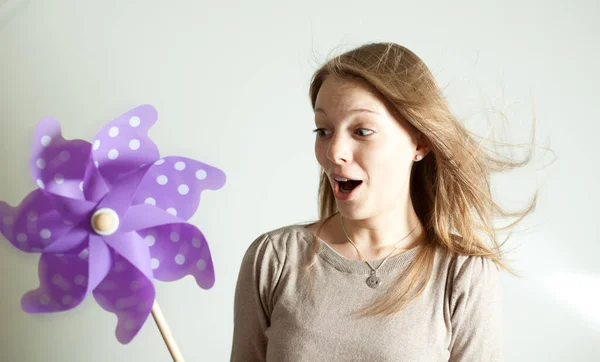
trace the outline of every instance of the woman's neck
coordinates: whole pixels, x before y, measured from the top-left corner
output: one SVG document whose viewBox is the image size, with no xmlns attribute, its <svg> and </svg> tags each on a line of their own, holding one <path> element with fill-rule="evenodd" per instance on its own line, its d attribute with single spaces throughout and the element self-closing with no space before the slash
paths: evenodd
<svg viewBox="0 0 600 362">
<path fill-rule="evenodd" d="M 366 219 L 358 220 L 349 219 L 344 217 L 342 226 L 342 215 L 339 213 L 333 217 L 332 223 L 335 229 L 342 234 L 340 238 L 335 239 L 347 242 L 347 238 L 343 231 L 344 227 L 348 236 L 363 254 L 368 253 L 375 254 L 389 252 L 397 246 L 401 250 L 405 250 L 410 249 L 418 245 L 423 241 L 424 231 L 422 226 L 412 206 L 410 212 L 398 213 L 384 213 Z"/>
</svg>

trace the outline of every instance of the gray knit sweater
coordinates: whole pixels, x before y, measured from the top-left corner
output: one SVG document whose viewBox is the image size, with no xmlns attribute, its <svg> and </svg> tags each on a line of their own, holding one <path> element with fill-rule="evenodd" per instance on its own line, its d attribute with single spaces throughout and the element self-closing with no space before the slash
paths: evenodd
<svg viewBox="0 0 600 362">
<path fill-rule="evenodd" d="M 303 266 L 308 260 L 315 237 L 302 225 L 291 225 L 262 234 L 248 247 L 242 262 L 235 291 L 234 314 L 234 327 L 231 361 L 238 362 L 267 361 L 306 362 L 392 361 L 396 362 L 429 361 L 493 362 L 503 360 L 502 314 L 498 267 L 488 258 L 453 255 L 440 249 L 436 253 L 433 274 L 423 294 L 404 308 L 400 313 L 386 319 L 353 317 L 349 315 L 370 304 L 417 254 L 417 247 L 389 258 L 377 272 L 383 283 L 378 289 L 370 289 L 365 282 L 371 271 L 365 262 L 344 257 L 319 238 L 320 250 L 311 278 L 315 281 L 313 292 L 309 288 Z M 380 264 L 379 260 L 371 263 L 375 268 Z"/>
</svg>

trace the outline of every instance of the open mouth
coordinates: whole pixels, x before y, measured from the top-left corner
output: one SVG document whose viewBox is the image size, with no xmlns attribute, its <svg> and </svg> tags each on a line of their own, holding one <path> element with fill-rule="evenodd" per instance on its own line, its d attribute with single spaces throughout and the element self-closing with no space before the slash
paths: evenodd
<svg viewBox="0 0 600 362">
<path fill-rule="evenodd" d="M 345 193 L 349 193 L 361 184 L 364 181 L 358 180 L 353 180 L 341 181 L 335 180 L 339 184 L 339 188 L 341 192 Z"/>
</svg>

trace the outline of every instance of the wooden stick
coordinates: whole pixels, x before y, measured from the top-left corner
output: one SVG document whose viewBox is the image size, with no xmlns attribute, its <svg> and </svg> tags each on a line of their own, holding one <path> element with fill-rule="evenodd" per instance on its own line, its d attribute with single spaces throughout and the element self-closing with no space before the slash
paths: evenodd
<svg viewBox="0 0 600 362">
<path fill-rule="evenodd" d="M 183 357 L 178 347 L 168 326 L 166 321 L 155 298 L 152 310 L 152 315 L 165 342 L 169 351 L 174 362 L 184 362 Z"/>
</svg>

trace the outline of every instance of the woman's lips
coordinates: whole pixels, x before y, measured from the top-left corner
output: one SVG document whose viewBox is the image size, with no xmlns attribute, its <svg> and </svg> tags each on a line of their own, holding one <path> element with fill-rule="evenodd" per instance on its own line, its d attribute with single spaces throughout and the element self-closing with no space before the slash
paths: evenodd
<svg viewBox="0 0 600 362">
<path fill-rule="evenodd" d="M 364 182 L 362 182 L 352 189 L 352 191 L 348 192 L 344 192 L 342 191 L 340 186 L 340 182 L 333 180 L 333 185 L 334 197 L 338 200 L 343 201 L 347 201 L 351 200 L 355 198 L 362 187 L 363 183 Z"/>
</svg>

